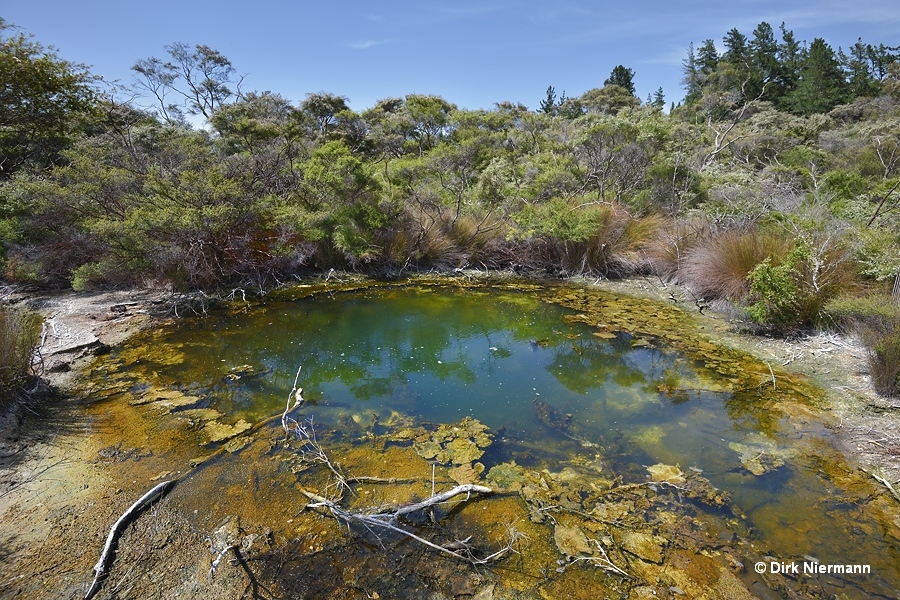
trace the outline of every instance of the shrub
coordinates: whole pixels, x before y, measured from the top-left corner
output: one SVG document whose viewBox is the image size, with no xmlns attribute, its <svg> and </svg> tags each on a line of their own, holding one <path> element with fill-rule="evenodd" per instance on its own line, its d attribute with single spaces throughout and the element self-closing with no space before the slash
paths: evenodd
<svg viewBox="0 0 900 600">
<path fill-rule="evenodd" d="M 524 210 L 515 217 L 521 223 L 528 223 L 529 228 L 519 233 L 519 237 L 532 246 L 546 246 L 548 251 L 545 256 L 546 267 L 561 268 L 569 273 L 588 274 L 597 274 L 609 277 L 619 277 L 649 270 L 650 264 L 646 251 L 663 225 L 664 219 L 658 216 L 634 217 L 619 204 L 588 201 L 581 197 L 566 199 L 553 199 L 528 211 Z"/>
<path fill-rule="evenodd" d="M 677 276 L 678 280 L 690 287 L 696 294 L 707 299 L 723 298 L 733 301 L 741 301 L 750 293 L 750 282 L 748 278 L 756 267 L 768 259 L 776 263 L 789 252 L 793 245 L 793 240 L 784 235 L 764 232 L 733 229 L 712 235 L 698 242 L 685 254 L 681 267 Z"/>
<path fill-rule="evenodd" d="M 756 323 L 781 329 L 798 323 L 801 319 L 802 292 L 795 278 L 795 268 L 797 260 L 793 251 L 788 259 L 780 264 L 774 265 L 768 257 L 755 267 L 747 277 L 750 284 L 750 295 L 753 301 L 748 308 L 749 315 Z"/>
<path fill-rule="evenodd" d="M 854 280 L 847 253 L 840 245 L 830 245 L 827 241 L 814 245 L 802 238 L 783 259 L 767 258 L 753 269 L 748 276 L 750 287 L 748 312 L 756 323 L 781 331 L 819 325 L 824 315 L 824 308 L 828 301 L 852 288 Z"/>
<path fill-rule="evenodd" d="M 31 369 L 33 356 L 39 340 L 41 320 L 37 314 L 28 310 L 17 310 L 0 306 L 0 408 L 5 409 L 20 395 L 23 387 L 32 375 Z"/>
<path fill-rule="evenodd" d="M 877 392 L 889 397 L 900 394 L 900 298 L 877 294 L 862 298 L 842 297 L 827 304 L 827 312 L 832 316 L 846 329 L 856 334 L 866 349 L 869 368 L 873 386 Z"/>
</svg>

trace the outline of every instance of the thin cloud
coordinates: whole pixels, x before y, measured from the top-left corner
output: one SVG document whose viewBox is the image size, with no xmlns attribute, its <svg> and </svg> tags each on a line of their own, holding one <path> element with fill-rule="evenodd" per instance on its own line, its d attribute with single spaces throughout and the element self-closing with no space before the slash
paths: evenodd
<svg viewBox="0 0 900 600">
<path fill-rule="evenodd" d="M 360 50 L 364 50 L 381 45 L 388 43 L 387 41 L 383 40 L 363 40 L 351 43 L 349 45 L 350 49 Z"/>
</svg>

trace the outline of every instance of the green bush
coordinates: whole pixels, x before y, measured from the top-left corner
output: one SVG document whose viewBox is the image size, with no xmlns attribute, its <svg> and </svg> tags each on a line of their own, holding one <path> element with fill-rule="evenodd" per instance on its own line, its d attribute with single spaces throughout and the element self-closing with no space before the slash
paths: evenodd
<svg viewBox="0 0 900 600">
<path fill-rule="evenodd" d="M 781 329 L 801 323 L 803 294 L 795 278 L 796 255 L 793 251 L 788 259 L 780 264 L 773 265 L 771 259 L 767 258 L 753 269 L 748 277 L 750 284 L 750 296 L 753 300 L 748 309 L 749 316 L 757 323 Z"/>
<path fill-rule="evenodd" d="M 900 300 L 887 295 L 875 294 L 864 298 L 846 297 L 837 299 L 827 305 L 827 312 L 847 330 L 856 333 L 867 352 L 867 359 L 873 386 L 877 392 L 889 397 L 900 394 Z"/>
<path fill-rule="evenodd" d="M 791 251 L 782 258 L 767 258 L 755 267 L 748 276 L 750 288 L 747 300 L 749 314 L 756 323 L 782 332 L 819 325 L 822 321 L 827 302 L 852 288 L 854 284 L 853 270 L 846 251 L 839 244 L 815 243 L 799 240 Z"/>
<path fill-rule="evenodd" d="M 30 310 L 17 310 L 0 306 L 0 408 L 5 409 L 21 392 L 22 388 L 32 375 L 32 357 L 39 341 L 41 322 L 40 316 Z"/>
</svg>

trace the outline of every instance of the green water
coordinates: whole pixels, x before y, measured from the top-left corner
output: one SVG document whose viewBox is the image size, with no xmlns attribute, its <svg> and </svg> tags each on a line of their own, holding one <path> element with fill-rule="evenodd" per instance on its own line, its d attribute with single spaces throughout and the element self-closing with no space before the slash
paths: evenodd
<svg viewBox="0 0 900 600">
<path fill-rule="evenodd" d="M 660 401 L 654 387 L 663 374 L 688 368 L 676 354 L 650 348 L 633 348 L 628 334 L 612 340 L 596 339 L 586 325 L 563 323 L 564 309 L 521 294 L 473 292 L 460 295 L 399 289 L 314 298 L 295 303 L 273 303 L 242 318 L 208 319 L 172 334 L 167 343 L 179 344 L 186 360 L 166 373 L 172 380 L 185 382 L 186 389 L 211 396 L 210 404 L 236 418 L 259 419 L 281 408 L 298 366 L 302 366 L 301 380 L 307 400 L 314 401 L 324 415 L 338 408 L 359 412 L 373 411 L 386 416 L 392 409 L 436 422 L 452 422 L 469 415 L 496 429 L 504 426 L 510 436 L 531 437 L 543 430 L 530 405 L 537 395 L 564 412 L 569 412 L 595 436 L 629 423 L 667 422 L 674 413 L 689 414 L 693 408 Z M 247 364 L 267 374 L 230 382 L 224 377 L 232 367 Z"/>
<path fill-rule="evenodd" d="M 826 461 L 831 459 L 827 428 L 813 422 L 793 423 L 774 408 L 766 380 L 750 390 L 709 384 L 710 369 L 750 371 L 764 367 L 719 366 L 715 347 L 700 358 L 660 336 L 647 335 L 640 327 L 597 335 L 597 327 L 570 317 L 580 312 L 534 293 L 507 289 L 410 286 L 315 294 L 295 300 L 270 301 L 240 313 L 187 320 L 143 340 L 138 339 L 114 356 L 126 370 L 152 372 L 157 384 L 200 397 L 200 405 L 223 412 L 225 422 L 255 422 L 282 412 L 299 366 L 307 411 L 326 429 L 350 418 L 377 434 L 386 432 L 398 414 L 421 423 L 454 423 L 467 416 L 479 420 L 497 435 L 481 462 L 488 468 L 508 460 L 536 468 L 561 469 L 573 456 L 601 457 L 610 475 L 637 482 L 647 480 L 647 466 L 663 463 L 701 471 L 714 486 L 730 494 L 733 506 L 717 517 L 741 520 L 741 534 L 784 561 L 811 555 L 823 563 L 872 565 L 874 574 L 846 583 L 851 597 L 861 587 L 888 596 L 900 581 L 900 561 L 896 533 L 858 509 L 859 490 L 845 488 Z M 547 427 L 533 405 L 536 398 L 565 418 L 566 430 Z M 752 455 L 774 457 L 777 463 L 755 475 L 742 460 Z M 134 352 L 134 344 L 148 343 L 152 351 Z"/>
</svg>

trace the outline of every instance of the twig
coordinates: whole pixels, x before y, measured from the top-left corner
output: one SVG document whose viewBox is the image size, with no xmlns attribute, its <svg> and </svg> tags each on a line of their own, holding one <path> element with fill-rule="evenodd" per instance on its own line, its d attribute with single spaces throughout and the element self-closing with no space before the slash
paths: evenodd
<svg viewBox="0 0 900 600">
<path fill-rule="evenodd" d="M 99 560 L 94 567 L 95 577 L 83 600 L 90 600 L 100 588 L 102 578 L 107 574 L 109 566 L 112 560 L 112 552 L 118 538 L 121 534 L 122 530 L 132 518 L 149 505 L 166 493 L 175 482 L 174 479 L 160 483 L 145 494 L 120 516 L 110 530 Z"/>
<path fill-rule="evenodd" d="M 298 367 L 292 389 L 288 396 L 285 409 L 282 415 L 282 425 L 286 432 L 289 432 L 288 417 L 288 413 L 295 408 L 301 405 L 305 401 L 302 397 L 302 388 L 298 388 L 297 385 L 302 367 L 302 365 Z M 297 423 L 291 419 L 290 421 L 295 425 L 297 425 Z M 295 403 L 291 406 L 292 399 Z"/>
<path fill-rule="evenodd" d="M 874 473 L 866 471 L 867 473 L 877 481 L 885 486 L 896 500 L 900 502 L 900 494 L 893 486 L 889 481 L 884 478 L 879 476 Z"/>
<path fill-rule="evenodd" d="M 374 476 L 352 476 L 344 478 L 349 483 L 383 483 L 387 484 L 406 483 L 414 483 L 418 479 L 412 478 L 405 478 L 391 477 L 387 478 Z"/>
<path fill-rule="evenodd" d="M 585 556 L 573 557 L 572 562 L 581 561 L 587 561 L 608 571 L 629 579 L 631 578 L 628 573 L 614 564 L 609 558 L 605 550 L 598 540 L 591 539 L 600 551 L 602 557 L 590 556 L 591 557 Z"/>
<path fill-rule="evenodd" d="M 211 581 L 213 576 L 221 561 L 228 552 L 239 547 L 241 544 L 231 544 L 219 552 L 217 557 L 212 563 L 210 568 L 208 572 L 208 581 Z"/>
<path fill-rule="evenodd" d="M 334 475 L 340 488 L 355 496 L 355 493 L 349 484 L 346 476 L 338 467 L 340 466 L 332 462 L 327 454 L 318 441 L 316 435 L 313 418 L 311 416 L 307 421 L 308 425 L 301 425 L 294 420 L 292 429 L 286 427 L 286 431 L 294 435 L 302 442 L 301 449 L 302 456 L 325 465 Z"/>
</svg>

